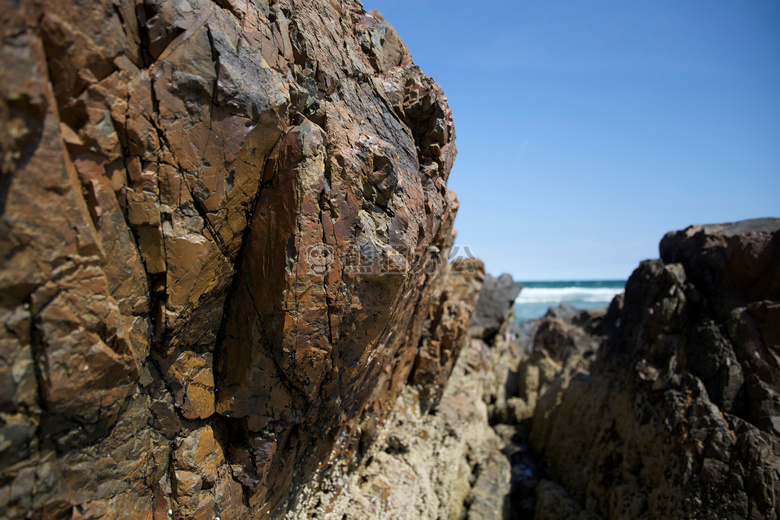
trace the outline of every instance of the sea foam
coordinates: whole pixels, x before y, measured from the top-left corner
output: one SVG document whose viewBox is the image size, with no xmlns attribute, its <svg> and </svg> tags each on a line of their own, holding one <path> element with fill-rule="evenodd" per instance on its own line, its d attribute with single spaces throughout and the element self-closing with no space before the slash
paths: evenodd
<svg viewBox="0 0 780 520">
<path fill-rule="evenodd" d="M 582 302 L 595 303 L 602 302 L 606 305 L 618 294 L 623 293 L 623 288 L 592 287 L 568 287 L 546 288 L 524 287 L 515 301 L 519 304 L 536 303 L 544 303 L 557 304 L 567 302 Z"/>
</svg>

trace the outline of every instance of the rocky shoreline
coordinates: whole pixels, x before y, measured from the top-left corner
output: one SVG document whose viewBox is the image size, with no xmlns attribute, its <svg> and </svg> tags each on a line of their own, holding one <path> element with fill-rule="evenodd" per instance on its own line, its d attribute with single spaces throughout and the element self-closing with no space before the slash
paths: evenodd
<svg viewBox="0 0 780 520">
<path fill-rule="evenodd" d="M 493 279 L 476 258 L 448 262 L 458 201 L 446 184 L 456 153 L 452 115 L 442 89 L 414 65 L 406 46 L 378 12 L 366 12 L 357 0 L 318 2 L 295 0 L 104 0 L 90 4 L 63 2 L 55 11 L 44 1 L 4 4 L 0 80 L 0 511 L 2 518 L 71 519 L 167 519 L 702 518 L 776 518 L 780 473 L 780 219 L 694 227 L 665 236 L 659 260 L 643 261 L 607 312 L 558 309 L 534 324 L 514 324 L 512 304 L 520 289 L 508 275 Z"/>
</svg>

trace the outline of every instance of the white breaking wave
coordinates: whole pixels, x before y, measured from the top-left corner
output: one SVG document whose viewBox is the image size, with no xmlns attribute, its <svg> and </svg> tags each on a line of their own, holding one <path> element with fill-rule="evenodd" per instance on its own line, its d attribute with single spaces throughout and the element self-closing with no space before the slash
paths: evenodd
<svg viewBox="0 0 780 520">
<path fill-rule="evenodd" d="M 608 304 L 617 295 L 623 292 L 623 288 L 602 288 L 574 287 L 542 288 L 524 287 L 515 301 L 519 304 L 536 303 L 550 303 L 555 304 L 567 302 L 584 302 L 597 303 L 601 302 Z"/>
</svg>

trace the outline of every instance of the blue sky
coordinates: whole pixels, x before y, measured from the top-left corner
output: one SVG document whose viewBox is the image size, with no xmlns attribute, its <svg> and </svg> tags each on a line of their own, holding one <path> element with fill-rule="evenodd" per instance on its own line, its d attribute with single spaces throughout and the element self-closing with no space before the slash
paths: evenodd
<svg viewBox="0 0 780 520">
<path fill-rule="evenodd" d="M 454 115 L 459 153 L 448 183 L 462 201 L 457 221 L 458 243 L 485 261 L 489 273 L 511 272 L 517 280 L 626 279 L 641 260 L 658 257 L 658 243 L 665 232 L 697 223 L 712 223 L 780 215 L 780 0 L 491 1 L 437 0 L 364 0 L 365 9 L 378 9 L 406 42 L 416 63 L 443 87 Z"/>
</svg>

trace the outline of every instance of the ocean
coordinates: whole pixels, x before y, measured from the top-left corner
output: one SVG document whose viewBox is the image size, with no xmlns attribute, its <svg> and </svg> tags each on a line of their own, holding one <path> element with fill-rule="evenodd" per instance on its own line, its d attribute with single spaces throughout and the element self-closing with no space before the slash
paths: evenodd
<svg viewBox="0 0 780 520">
<path fill-rule="evenodd" d="M 588 309 L 608 306 L 614 296 L 624 291 L 626 280 L 610 280 L 608 281 L 565 281 L 543 282 L 520 282 L 524 286 L 515 302 L 516 321 L 524 321 L 540 318 L 545 314 L 548 308 L 567 303 L 578 309 Z"/>
</svg>

